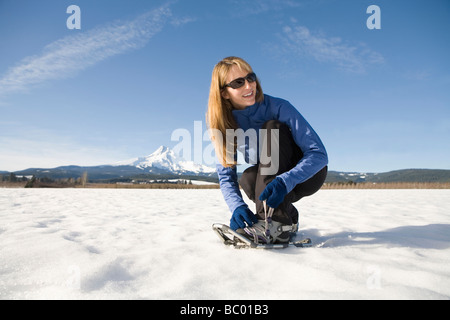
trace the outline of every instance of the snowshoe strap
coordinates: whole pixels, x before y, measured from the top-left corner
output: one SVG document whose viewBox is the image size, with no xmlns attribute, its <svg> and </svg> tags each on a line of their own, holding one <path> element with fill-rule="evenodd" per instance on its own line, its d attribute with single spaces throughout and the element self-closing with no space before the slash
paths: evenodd
<svg viewBox="0 0 450 320">
<path fill-rule="evenodd" d="M 247 232 L 247 234 L 248 234 L 252 236 L 253 236 L 253 242 L 258 245 L 259 241 L 256 229 L 252 227 L 248 227 L 243 230 Z"/>
<path fill-rule="evenodd" d="M 265 201 L 264 199 L 263 204 L 265 215 L 265 233 L 266 237 L 270 237 L 270 234 L 269 225 L 272 221 L 272 216 L 274 212 L 274 208 L 268 207 L 270 208 L 267 208 L 266 199 Z"/>
<path fill-rule="evenodd" d="M 290 225 L 282 225 L 278 227 L 277 230 L 281 232 L 292 231 L 293 229 L 294 228 Z"/>
</svg>

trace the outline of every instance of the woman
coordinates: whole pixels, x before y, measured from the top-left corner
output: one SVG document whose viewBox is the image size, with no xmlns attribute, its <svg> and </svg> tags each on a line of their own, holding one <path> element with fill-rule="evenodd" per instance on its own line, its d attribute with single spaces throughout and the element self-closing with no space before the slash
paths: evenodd
<svg viewBox="0 0 450 320">
<path fill-rule="evenodd" d="M 289 242 L 290 232 L 296 232 L 298 227 L 298 212 L 292 203 L 319 190 L 326 178 L 328 159 L 326 151 L 319 137 L 298 111 L 287 101 L 264 94 L 259 81 L 249 64 L 240 57 L 226 57 L 213 68 L 207 115 L 207 121 L 218 160 L 217 169 L 221 191 L 232 214 L 230 228 L 248 236 L 252 239 L 268 243 L 275 242 Z M 236 168 L 237 151 L 242 152 L 248 161 L 254 155 L 253 165 L 244 171 L 239 183 Z M 256 216 L 242 199 L 239 184 L 250 199 L 256 203 Z M 252 131 L 264 134 L 248 134 L 242 139 L 229 133 Z M 266 153 L 270 161 L 263 161 Z M 257 143 L 251 141 L 256 136 Z"/>
</svg>

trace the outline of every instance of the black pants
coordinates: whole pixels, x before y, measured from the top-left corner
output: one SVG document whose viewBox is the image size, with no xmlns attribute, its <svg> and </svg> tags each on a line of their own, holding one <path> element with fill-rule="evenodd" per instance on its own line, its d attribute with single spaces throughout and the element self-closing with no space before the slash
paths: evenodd
<svg viewBox="0 0 450 320">
<path fill-rule="evenodd" d="M 261 169 L 265 167 L 270 167 L 271 163 L 267 164 L 259 163 L 245 170 L 239 182 L 246 195 L 256 204 L 256 213 L 259 219 L 265 219 L 263 204 L 258 198 L 268 184 L 278 175 L 292 169 L 300 160 L 304 155 L 293 139 L 292 134 L 288 126 L 276 120 L 270 120 L 265 123 L 262 128 L 267 130 L 267 144 L 268 154 L 271 154 L 272 145 L 277 142 L 272 142 L 270 130 L 277 128 L 279 133 L 278 137 L 279 161 L 278 172 L 273 175 L 265 175 L 261 174 Z M 287 194 L 282 204 L 274 210 L 273 220 L 286 224 L 298 223 L 298 212 L 292 203 L 297 201 L 306 196 L 310 196 L 319 190 L 324 183 L 327 173 L 327 165 L 324 168 L 308 180 L 295 186 L 293 190 Z"/>
</svg>

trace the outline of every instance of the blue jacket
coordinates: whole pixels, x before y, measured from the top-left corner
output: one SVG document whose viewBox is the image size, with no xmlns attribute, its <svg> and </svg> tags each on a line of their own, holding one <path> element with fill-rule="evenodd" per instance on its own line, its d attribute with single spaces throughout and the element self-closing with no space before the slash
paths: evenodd
<svg viewBox="0 0 450 320">
<path fill-rule="evenodd" d="M 313 129 L 296 108 L 291 105 L 288 101 L 282 99 L 264 95 L 264 99 L 261 103 L 257 103 L 242 110 L 233 110 L 233 115 L 239 127 L 245 131 L 249 129 L 254 129 L 258 131 L 264 123 L 270 120 L 277 120 L 287 125 L 291 130 L 294 140 L 303 152 L 304 156 L 295 167 L 288 171 L 283 173 L 278 176 L 283 180 L 289 192 L 298 184 L 308 180 L 328 164 L 328 157 L 324 146 L 319 137 Z M 239 206 L 246 205 L 239 189 L 236 167 L 223 167 L 220 163 L 216 163 L 216 167 L 219 179 L 220 187 L 225 200 L 232 213 Z M 258 151 L 253 150 L 247 145 L 238 145 L 238 151 L 244 153 L 245 159 L 251 160 L 256 157 L 257 161 L 251 163 L 257 163 L 258 159 Z"/>
</svg>

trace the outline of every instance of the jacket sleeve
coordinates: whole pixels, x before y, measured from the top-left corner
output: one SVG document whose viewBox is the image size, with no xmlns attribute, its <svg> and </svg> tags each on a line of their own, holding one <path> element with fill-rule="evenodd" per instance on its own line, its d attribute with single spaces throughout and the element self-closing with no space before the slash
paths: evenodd
<svg viewBox="0 0 450 320">
<path fill-rule="evenodd" d="M 232 167 L 223 167 L 221 164 L 217 163 L 216 168 L 218 175 L 220 188 L 226 203 L 232 213 L 238 207 L 243 205 L 247 206 L 242 197 L 239 187 L 236 166 Z"/>
<path fill-rule="evenodd" d="M 328 164 L 328 156 L 325 148 L 320 138 L 310 125 L 295 107 L 285 100 L 281 100 L 282 101 L 277 108 L 279 121 L 287 124 L 291 130 L 294 140 L 303 152 L 303 158 L 299 160 L 299 161 L 295 167 L 288 171 L 279 175 L 279 176 L 285 183 L 289 193 L 296 185 L 309 179 L 322 169 Z"/>
</svg>

